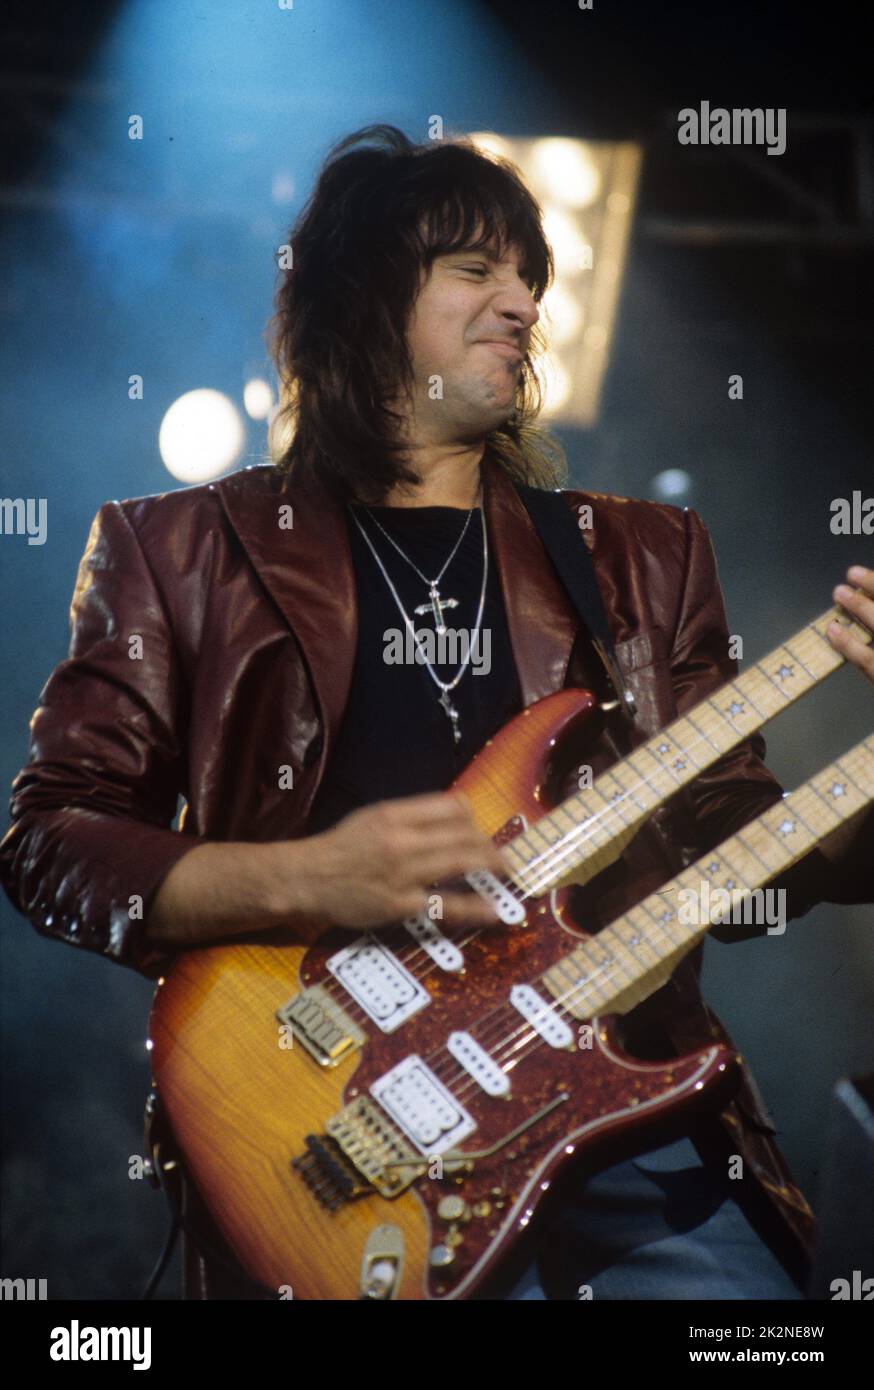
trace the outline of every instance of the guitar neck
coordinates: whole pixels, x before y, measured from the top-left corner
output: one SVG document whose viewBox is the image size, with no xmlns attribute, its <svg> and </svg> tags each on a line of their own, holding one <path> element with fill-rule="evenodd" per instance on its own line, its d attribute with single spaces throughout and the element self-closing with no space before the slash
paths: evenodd
<svg viewBox="0 0 874 1390">
<path fill-rule="evenodd" d="M 738 677 L 667 726 L 597 779 L 592 786 L 566 800 L 505 846 L 510 876 L 526 896 L 542 894 L 566 881 L 585 882 L 611 863 L 652 811 L 785 708 L 795 702 L 843 664 L 843 657 L 833 648 L 825 633 L 830 622 L 836 621 L 870 644 L 873 635 L 853 621 L 844 609 L 835 606 Z"/>
<path fill-rule="evenodd" d="M 874 800 L 874 739 L 865 740 L 653 894 L 548 970 L 542 979 L 549 993 L 577 1018 L 586 1019 L 603 1012 L 625 1012 L 651 994 L 669 978 L 681 958 L 691 950 L 715 922 L 750 918 L 751 895 L 814 848 L 823 838 Z"/>
</svg>

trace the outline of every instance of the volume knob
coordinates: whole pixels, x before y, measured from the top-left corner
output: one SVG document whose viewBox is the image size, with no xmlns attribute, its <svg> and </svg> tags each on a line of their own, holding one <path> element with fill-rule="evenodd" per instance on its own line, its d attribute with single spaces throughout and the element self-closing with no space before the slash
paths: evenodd
<svg viewBox="0 0 874 1390">
<path fill-rule="evenodd" d="M 437 1214 L 444 1221 L 459 1221 L 464 1222 L 470 1220 L 471 1210 L 467 1202 L 459 1196 L 451 1195 L 441 1199 L 437 1208 Z"/>
</svg>

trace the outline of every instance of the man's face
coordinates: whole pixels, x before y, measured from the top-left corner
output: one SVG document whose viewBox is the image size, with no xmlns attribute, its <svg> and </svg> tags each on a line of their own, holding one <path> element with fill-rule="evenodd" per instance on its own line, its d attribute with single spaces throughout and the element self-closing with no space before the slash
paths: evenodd
<svg viewBox="0 0 874 1390">
<path fill-rule="evenodd" d="M 519 274 L 518 253 L 511 247 L 500 262 L 485 251 L 461 251 L 436 259 L 415 303 L 408 332 L 416 383 L 416 425 L 430 437 L 448 440 L 478 438 L 506 421 L 513 411 L 520 369 L 539 311 L 528 286 Z M 433 377 L 442 379 L 442 394 L 434 388 Z"/>
</svg>

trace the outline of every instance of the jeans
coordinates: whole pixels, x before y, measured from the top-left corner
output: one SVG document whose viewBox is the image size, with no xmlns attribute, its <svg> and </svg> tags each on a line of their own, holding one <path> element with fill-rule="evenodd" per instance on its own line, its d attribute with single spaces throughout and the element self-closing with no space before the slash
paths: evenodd
<svg viewBox="0 0 874 1390">
<path fill-rule="evenodd" d="M 593 1177 L 575 1197 L 565 1201 L 546 1229 L 534 1259 L 501 1297 L 512 1300 L 574 1300 L 587 1296 L 585 1285 L 595 1300 L 802 1299 L 802 1295 L 784 1267 L 747 1221 L 735 1197 L 743 1179 L 733 1180 L 705 1167 L 690 1140 L 682 1139 L 636 1159 L 618 1164 Z"/>
</svg>

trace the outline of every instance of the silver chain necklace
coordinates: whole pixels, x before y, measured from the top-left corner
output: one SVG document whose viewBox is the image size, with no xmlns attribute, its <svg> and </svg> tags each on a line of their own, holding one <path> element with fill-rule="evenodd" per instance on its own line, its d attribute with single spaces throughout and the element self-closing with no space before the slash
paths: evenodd
<svg viewBox="0 0 874 1390">
<path fill-rule="evenodd" d="M 456 553 L 465 535 L 475 508 L 471 508 L 456 543 L 435 579 L 428 579 L 385 529 L 368 508 L 367 513 L 386 539 L 429 588 L 429 602 L 418 606 L 414 610 L 415 615 L 423 615 L 431 610 L 434 618 L 436 632 L 443 636 L 447 630 L 443 616 L 443 610 L 458 607 L 457 600 L 452 598 L 443 599 L 438 588 L 439 583 Z"/>
<path fill-rule="evenodd" d="M 424 651 L 413 621 L 407 613 L 381 558 L 355 512 L 350 508 L 351 514 L 371 552 L 384 578 L 407 629 L 418 650 L 429 676 L 441 692 L 439 702 L 451 723 L 454 742 L 459 743 L 461 738 L 460 714 L 449 698 L 450 692 L 456 688 L 469 665 L 474 646 L 478 639 L 484 608 L 488 570 L 488 553 L 487 532 L 484 518 L 482 518 L 483 548 L 483 577 L 476 620 L 466 656 L 453 679 L 449 682 L 442 681 L 435 672 Z M 426 612 L 432 605 L 427 604 L 413 610 L 417 613 Z M 456 600 L 442 600 L 443 606 L 457 606 Z M 466 530 L 474 507 L 468 517 L 462 536 Z M 441 577 L 448 565 L 447 561 L 437 578 Z M 460 537 L 453 554 L 460 543 Z M 444 624 L 442 632 L 447 631 Z"/>
</svg>

